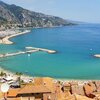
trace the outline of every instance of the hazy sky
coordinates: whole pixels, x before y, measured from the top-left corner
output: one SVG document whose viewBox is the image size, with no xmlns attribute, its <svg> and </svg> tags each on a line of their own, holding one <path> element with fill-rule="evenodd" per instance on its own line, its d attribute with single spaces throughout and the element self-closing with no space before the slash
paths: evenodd
<svg viewBox="0 0 100 100">
<path fill-rule="evenodd" d="M 63 18 L 77 21 L 91 22 L 94 23 L 100 23 L 100 0 L 1 0 L 3 1 L 10 4 L 15 4 L 23 7 L 30 10 L 41 12 L 46 14 L 59 16 Z"/>
</svg>

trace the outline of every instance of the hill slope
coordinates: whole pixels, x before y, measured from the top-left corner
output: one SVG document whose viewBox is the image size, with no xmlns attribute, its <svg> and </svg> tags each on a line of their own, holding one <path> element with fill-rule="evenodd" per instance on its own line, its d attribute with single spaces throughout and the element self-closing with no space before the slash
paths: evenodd
<svg viewBox="0 0 100 100">
<path fill-rule="evenodd" d="M 28 10 L 18 6 L 14 5 L 10 5 L 5 3 L 1 1 L 0 2 L 0 25 L 4 24 L 5 25 L 10 25 L 8 24 L 13 25 L 17 24 L 15 25 L 20 25 L 26 27 L 30 26 L 33 27 L 46 27 L 61 26 L 71 25 L 74 24 L 69 21 L 67 21 L 61 18 L 54 16 L 46 15 L 44 14 L 31 11 Z"/>
</svg>

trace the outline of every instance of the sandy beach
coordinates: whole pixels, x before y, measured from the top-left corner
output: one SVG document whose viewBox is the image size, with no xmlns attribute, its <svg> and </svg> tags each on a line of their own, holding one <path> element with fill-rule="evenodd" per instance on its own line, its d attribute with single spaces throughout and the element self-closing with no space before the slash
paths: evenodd
<svg viewBox="0 0 100 100">
<path fill-rule="evenodd" d="M 22 32 L 18 32 L 18 34 L 16 31 L 16 34 L 14 34 L 7 36 L 2 39 L 0 39 L 0 44 L 13 44 L 13 42 L 9 40 L 11 38 L 16 36 L 25 34 L 30 32 L 30 30 L 26 30 Z M 5 33 L 6 33 L 6 32 L 5 31 Z"/>
<path fill-rule="evenodd" d="M 0 74 L 1 72 L 6 73 L 6 76 L 10 76 L 14 78 L 15 79 L 16 79 L 20 76 L 15 73 L 17 72 L 12 72 L 9 70 L 3 69 L 1 66 L 0 69 Z M 22 75 L 20 75 L 21 79 L 25 80 L 25 79 L 29 80 L 34 78 L 33 77 L 28 75 L 26 75 L 22 73 Z"/>
<path fill-rule="evenodd" d="M 59 81 L 63 83 L 68 82 L 78 82 L 80 84 L 89 83 L 87 82 L 96 81 L 100 81 L 98 80 L 91 80 L 93 79 L 89 80 L 87 80 L 83 79 L 85 80 L 79 79 L 69 79 L 65 78 L 67 79 L 63 78 L 65 79 L 61 78 L 52 78 L 56 81 Z M 3 69 L 1 66 L 0 68 L 0 72 L 3 72 L 7 74 L 5 75 L 9 75 L 14 77 L 18 77 L 18 75 L 16 75 L 16 73 L 9 70 Z M 28 78 L 26 79 L 30 78 L 34 79 L 32 78 L 39 78 L 37 76 L 33 76 L 35 77 L 27 75 L 22 73 L 21 78 Z M 42 77 L 41 76 L 41 78 L 42 78 Z"/>
</svg>

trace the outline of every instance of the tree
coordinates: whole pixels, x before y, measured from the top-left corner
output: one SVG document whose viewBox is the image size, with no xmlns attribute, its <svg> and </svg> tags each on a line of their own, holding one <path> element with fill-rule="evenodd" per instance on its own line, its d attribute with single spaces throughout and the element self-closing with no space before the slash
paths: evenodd
<svg viewBox="0 0 100 100">
<path fill-rule="evenodd" d="M 16 75 L 20 76 L 23 75 L 21 72 L 16 72 Z"/>
<path fill-rule="evenodd" d="M 5 73 L 2 71 L 1 70 L 0 76 L 6 76 L 6 73 Z"/>
<path fill-rule="evenodd" d="M 21 87 L 22 82 L 21 77 L 21 75 L 24 75 L 20 72 L 16 72 L 16 74 L 18 77 L 18 79 L 17 79 Z"/>
</svg>

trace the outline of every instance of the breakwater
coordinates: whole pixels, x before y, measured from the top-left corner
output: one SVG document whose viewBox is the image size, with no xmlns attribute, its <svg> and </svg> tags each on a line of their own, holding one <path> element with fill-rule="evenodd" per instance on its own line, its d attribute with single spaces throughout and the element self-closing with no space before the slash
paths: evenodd
<svg viewBox="0 0 100 100">
<path fill-rule="evenodd" d="M 94 57 L 99 58 L 100 58 L 100 54 L 95 54 Z"/>
<path fill-rule="evenodd" d="M 12 53 L 0 54 L 0 58 L 1 58 L 7 57 L 14 56 L 22 54 L 28 54 L 40 51 L 46 52 L 52 54 L 57 52 L 55 50 L 51 50 L 42 48 L 37 48 L 31 47 L 31 49 L 27 49 L 24 51 L 20 51 Z"/>
</svg>

